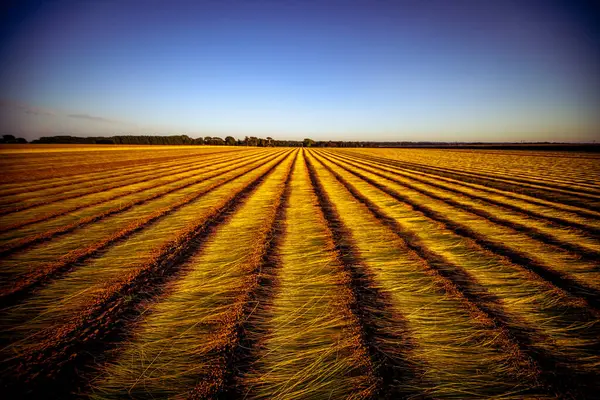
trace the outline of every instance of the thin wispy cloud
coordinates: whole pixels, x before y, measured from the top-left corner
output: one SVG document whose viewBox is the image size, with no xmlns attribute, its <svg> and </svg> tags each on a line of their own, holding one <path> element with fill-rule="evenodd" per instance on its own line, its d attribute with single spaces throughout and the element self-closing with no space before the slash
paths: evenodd
<svg viewBox="0 0 600 400">
<path fill-rule="evenodd" d="M 36 107 L 26 104 L 8 100 L 0 100 L 0 107 L 7 108 L 15 110 L 19 110 L 27 114 L 32 115 L 57 116 L 54 112 L 44 109 Z"/>
<path fill-rule="evenodd" d="M 149 130 L 157 128 L 152 126 L 142 127 L 134 123 L 76 111 L 75 109 L 68 110 L 41 108 L 22 102 L 9 99 L 0 99 L 0 130 L 8 134 L 13 134 L 31 140 L 44 136 L 53 135 L 98 136 L 114 134 L 116 129 L 123 134 L 146 134 Z"/>
<path fill-rule="evenodd" d="M 122 122 L 97 116 L 93 116 L 88 114 L 68 114 L 68 117 L 72 118 L 88 120 L 97 122 L 112 123 L 116 123 L 120 124 L 124 122 Z"/>
</svg>

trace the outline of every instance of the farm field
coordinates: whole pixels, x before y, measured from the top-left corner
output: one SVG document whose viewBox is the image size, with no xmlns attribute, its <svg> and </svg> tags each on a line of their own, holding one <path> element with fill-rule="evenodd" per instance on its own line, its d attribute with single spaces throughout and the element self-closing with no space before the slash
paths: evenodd
<svg viewBox="0 0 600 400">
<path fill-rule="evenodd" d="M 577 399 L 600 398 L 600 154 L 572 152 L 509 150 L 318 148 L 270 148 L 211 146 L 14 146 L 0 147 L 0 391 L 10 398 L 261 399 L 466 399 Z"/>
</svg>

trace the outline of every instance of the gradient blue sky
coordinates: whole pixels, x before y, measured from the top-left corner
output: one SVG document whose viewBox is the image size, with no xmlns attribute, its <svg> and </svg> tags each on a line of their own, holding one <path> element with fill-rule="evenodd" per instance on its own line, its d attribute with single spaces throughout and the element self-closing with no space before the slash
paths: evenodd
<svg viewBox="0 0 600 400">
<path fill-rule="evenodd" d="M 486 141 L 591 141 L 600 137 L 600 38 L 596 8 L 579 2 L 537 1 L 459 1 L 445 0 L 381 1 L 254 0 L 238 1 L 88 1 L 16 2 L 5 7 L 0 48 L 0 130 L 32 139 L 43 135 L 186 134 L 193 136 L 271 136 L 283 139 L 303 139 Z"/>
</svg>

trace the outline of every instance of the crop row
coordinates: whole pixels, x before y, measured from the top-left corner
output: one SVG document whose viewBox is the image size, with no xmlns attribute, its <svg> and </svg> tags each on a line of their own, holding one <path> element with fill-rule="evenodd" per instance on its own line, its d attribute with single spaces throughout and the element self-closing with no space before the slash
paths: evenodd
<svg viewBox="0 0 600 400">
<path fill-rule="evenodd" d="M 466 166 L 460 175 L 427 160 L 429 152 L 409 156 L 390 150 L 267 150 L 165 164 L 149 182 L 157 184 L 139 192 L 83 203 L 76 218 L 66 212 L 20 226 L 8 227 L 1 235 L 0 323 L 6 328 L 0 336 L 0 375 L 5 390 L 33 397 L 52 392 L 60 399 L 74 395 L 95 398 L 423 398 L 589 398 L 600 390 L 596 378 L 600 372 L 600 248 L 593 182 L 584 182 L 577 174 L 531 182 L 535 173 L 517 169 L 517 178 L 508 176 L 508 165 L 494 178 L 492 172 L 499 164 Z M 174 175 L 164 182 L 159 178 L 171 167 Z M 131 169 L 133 181 L 144 176 Z"/>
</svg>

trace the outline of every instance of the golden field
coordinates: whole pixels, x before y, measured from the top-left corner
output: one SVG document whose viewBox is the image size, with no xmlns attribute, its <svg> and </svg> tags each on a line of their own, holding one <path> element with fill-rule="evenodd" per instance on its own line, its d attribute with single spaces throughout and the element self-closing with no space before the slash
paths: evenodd
<svg viewBox="0 0 600 400">
<path fill-rule="evenodd" d="M 488 399 L 598 398 L 600 391 L 600 155 L 577 152 L 350 148 L 336 149 L 187 146 L 25 146 L 1 147 L 0 208 L 0 390 L 10 398 L 263 399 L 447 399 Z"/>
</svg>

